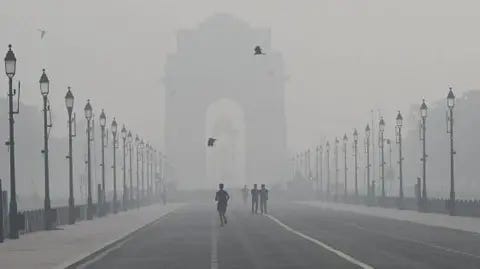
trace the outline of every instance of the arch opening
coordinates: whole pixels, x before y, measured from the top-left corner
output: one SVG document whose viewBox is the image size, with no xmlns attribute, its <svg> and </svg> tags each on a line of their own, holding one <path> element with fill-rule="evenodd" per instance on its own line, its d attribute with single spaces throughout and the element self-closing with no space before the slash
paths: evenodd
<svg viewBox="0 0 480 269">
<path fill-rule="evenodd" d="M 244 110 L 238 103 L 226 98 L 221 98 L 209 104 L 206 111 L 206 115 L 205 125 L 206 137 L 213 137 L 217 139 L 213 147 L 206 147 L 205 152 L 207 179 L 207 187 L 212 188 L 221 182 L 230 188 L 243 186 L 247 182 L 246 177 L 246 152 L 245 119 Z"/>
</svg>

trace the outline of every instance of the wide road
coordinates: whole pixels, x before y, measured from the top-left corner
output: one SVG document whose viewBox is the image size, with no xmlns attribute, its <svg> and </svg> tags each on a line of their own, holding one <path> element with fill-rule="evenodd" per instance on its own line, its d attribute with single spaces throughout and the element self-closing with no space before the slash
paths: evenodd
<svg viewBox="0 0 480 269">
<path fill-rule="evenodd" d="M 247 269 L 270 268 L 427 268 L 480 268 L 480 235 L 476 234 L 400 221 L 378 218 L 350 213 L 323 209 L 290 203 L 272 205 L 268 215 L 252 215 L 248 210 L 248 206 L 237 205 L 230 208 L 228 213 L 229 221 L 226 226 L 220 228 L 214 205 L 194 205 L 186 206 L 166 216 L 155 224 L 86 264 L 83 268 L 95 269 L 106 268 L 130 269 L 151 268 L 208 268 L 215 269 L 238 268 Z"/>
</svg>

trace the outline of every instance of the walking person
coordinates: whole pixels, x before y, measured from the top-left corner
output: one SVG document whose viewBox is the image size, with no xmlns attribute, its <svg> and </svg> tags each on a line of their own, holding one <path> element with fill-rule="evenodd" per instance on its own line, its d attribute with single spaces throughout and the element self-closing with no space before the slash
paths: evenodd
<svg viewBox="0 0 480 269">
<path fill-rule="evenodd" d="M 260 205 L 261 213 L 263 214 L 267 214 L 267 205 L 268 195 L 268 191 L 265 187 L 265 184 L 262 184 L 259 192 L 260 198 Z"/>
<path fill-rule="evenodd" d="M 248 191 L 249 191 L 246 184 L 245 186 L 244 184 L 244 186 L 241 191 L 242 191 L 242 196 L 244 204 L 247 204 L 248 195 Z"/>
<path fill-rule="evenodd" d="M 225 184 L 221 183 L 219 185 L 219 189 L 216 193 L 215 200 L 217 203 L 217 210 L 219 214 L 221 227 L 225 225 L 223 224 L 227 224 L 227 219 L 225 215 L 228 201 L 230 198 L 229 194 L 224 190 L 224 185 Z"/>
<path fill-rule="evenodd" d="M 257 184 L 254 184 L 254 186 L 252 190 L 251 190 L 252 208 L 252 214 L 257 214 L 258 212 L 258 201 L 259 191 L 257 187 Z"/>
</svg>

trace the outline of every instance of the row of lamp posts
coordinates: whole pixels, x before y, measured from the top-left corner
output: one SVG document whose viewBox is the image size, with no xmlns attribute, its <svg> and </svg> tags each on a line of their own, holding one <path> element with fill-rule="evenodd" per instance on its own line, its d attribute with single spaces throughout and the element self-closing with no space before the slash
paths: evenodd
<svg viewBox="0 0 480 269">
<path fill-rule="evenodd" d="M 140 201 L 148 197 L 152 194 L 150 189 L 157 174 L 157 151 L 150 145 L 137 136 L 133 139 L 132 133 L 123 126 L 120 132 L 123 143 L 123 186 L 122 209 L 126 211 L 128 203 L 133 201 L 133 184 L 132 157 L 134 144 L 136 145 L 137 175 L 137 185 L 136 191 L 137 208 L 140 204 Z M 13 79 L 16 73 L 16 66 L 17 60 L 10 44 L 4 60 L 6 73 L 9 85 L 8 93 L 9 115 L 9 140 L 5 143 L 9 147 L 10 159 L 10 191 L 9 214 L 9 238 L 14 239 L 19 237 L 20 216 L 17 209 L 15 167 L 14 115 L 19 113 L 20 82 L 17 89 L 13 89 Z M 44 190 L 45 194 L 44 203 L 44 229 L 52 229 L 55 213 L 51 207 L 49 179 L 49 133 L 52 126 L 50 114 L 50 105 L 48 97 L 50 82 L 44 68 L 39 81 L 41 94 L 43 99 L 44 145 L 42 151 L 44 158 Z M 74 105 L 74 96 L 69 86 L 65 98 L 65 103 L 68 115 L 68 153 L 67 157 L 69 170 L 68 224 L 74 224 L 76 219 L 73 180 L 73 153 L 72 140 L 76 135 Z M 87 125 L 86 129 L 87 135 L 87 219 L 92 220 L 94 212 L 92 200 L 91 153 L 93 110 L 89 99 L 84 109 Z M 101 157 L 102 179 L 100 199 L 98 202 L 101 214 L 106 213 L 105 174 L 105 138 L 109 138 L 106 132 L 106 117 L 103 109 L 100 118 L 102 149 Z M 118 209 L 116 179 L 116 152 L 118 140 L 117 135 L 118 125 L 114 117 L 111 126 L 113 141 L 113 187 L 113 210 L 116 214 Z M 144 155 L 147 155 L 147 194 L 145 193 L 144 176 Z M 127 169 L 126 160 L 127 150 L 129 154 L 129 187 L 127 187 Z M 141 190 L 140 183 L 139 166 L 140 156 L 142 161 Z M 17 95 L 17 108 L 14 110 L 14 99 Z M 164 162 L 164 155 L 160 154 L 159 162 Z"/>
<path fill-rule="evenodd" d="M 455 95 L 450 87 L 447 97 L 447 130 L 450 140 L 450 192 L 448 204 L 448 210 L 451 215 L 455 215 L 455 192 L 454 169 L 454 154 L 453 109 L 455 105 Z M 428 112 L 428 108 L 424 99 L 420 106 L 420 139 L 422 143 L 422 182 L 418 186 L 421 190 L 419 193 L 420 210 L 428 210 L 426 161 L 428 156 L 426 152 L 426 121 Z M 326 198 L 331 196 L 330 184 L 330 142 L 326 141 L 325 147 L 321 146 L 316 147 L 315 167 L 316 171 L 315 183 L 317 191 L 323 192 L 323 155 L 325 152 L 326 180 Z M 404 191 L 403 188 L 403 162 L 404 158 L 402 152 L 402 135 L 403 117 L 399 111 L 396 117 L 395 131 L 396 143 L 398 146 L 398 168 L 399 190 L 397 204 L 398 208 L 403 208 Z M 379 121 L 379 136 L 380 162 L 381 199 L 386 198 L 385 183 L 385 142 L 391 147 L 391 141 L 385 138 L 384 134 L 386 125 L 382 116 Z M 367 201 L 371 201 L 374 195 L 375 180 L 371 181 L 370 172 L 370 149 L 371 143 L 370 138 L 371 130 L 368 123 L 365 129 L 365 135 L 366 181 L 366 189 Z M 353 133 L 354 178 L 354 195 L 359 196 L 358 183 L 358 133 L 356 128 Z M 337 199 L 338 191 L 338 179 L 339 175 L 338 160 L 339 156 L 338 150 L 339 142 L 338 138 L 335 138 L 334 158 L 335 162 L 335 190 L 334 199 Z M 343 137 L 344 165 L 344 195 L 347 196 L 347 146 L 348 138 L 346 134 Z M 302 161 L 309 162 L 308 158 L 301 159 L 303 154 L 297 154 L 294 158 L 294 176 L 298 170 L 298 165 L 303 166 Z M 305 170 L 305 177 L 307 178 L 307 170 Z M 310 167 L 306 163 L 304 167 Z"/>
</svg>

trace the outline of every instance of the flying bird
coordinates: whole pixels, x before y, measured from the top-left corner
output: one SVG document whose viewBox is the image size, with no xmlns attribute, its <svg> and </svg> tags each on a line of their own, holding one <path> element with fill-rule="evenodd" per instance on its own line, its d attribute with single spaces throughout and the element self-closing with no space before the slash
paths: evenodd
<svg viewBox="0 0 480 269">
<path fill-rule="evenodd" d="M 254 49 L 254 55 L 264 55 L 266 54 L 262 52 L 262 48 L 260 46 L 256 46 Z"/>
<path fill-rule="evenodd" d="M 47 31 L 43 29 L 37 29 L 40 33 L 41 35 L 41 39 L 43 39 Z"/>
<path fill-rule="evenodd" d="M 217 139 L 210 137 L 212 138 L 208 138 L 207 145 L 209 147 L 213 147 L 215 142 Z"/>
</svg>

